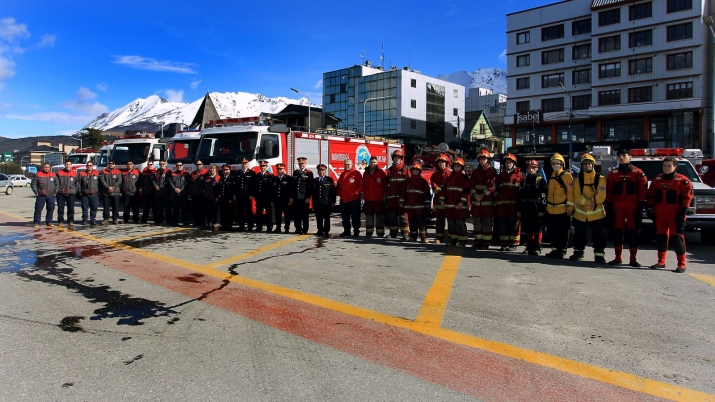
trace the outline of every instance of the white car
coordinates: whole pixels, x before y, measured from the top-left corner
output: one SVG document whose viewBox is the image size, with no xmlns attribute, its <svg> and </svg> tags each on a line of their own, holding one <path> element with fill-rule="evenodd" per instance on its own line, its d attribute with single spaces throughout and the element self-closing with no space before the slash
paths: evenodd
<svg viewBox="0 0 715 402">
<path fill-rule="evenodd" d="M 11 195 L 13 192 L 13 184 L 9 177 L 7 175 L 1 174 L 0 175 L 0 191 L 6 193 L 4 194 Z"/>
<path fill-rule="evenodd" d="M 9 176 L 13 184 L 13 186 L 18 187 L 30 187 L 31 185 L 31 180 L 26 177 L 22 175 L 11 175 Z"/>
</svg>

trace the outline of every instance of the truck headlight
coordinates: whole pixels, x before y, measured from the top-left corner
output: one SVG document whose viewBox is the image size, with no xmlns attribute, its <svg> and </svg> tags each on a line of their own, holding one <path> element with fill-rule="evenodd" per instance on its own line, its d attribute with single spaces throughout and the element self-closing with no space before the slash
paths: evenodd
<svg viewBox="0 0 715 402">
<path fill-rule="evenodd" d="M 699 204 L 706 203 L 715 203 L 715 196 L 698 196 L 697 198 L 696 196 L 696 202 Z"/>
</svg>

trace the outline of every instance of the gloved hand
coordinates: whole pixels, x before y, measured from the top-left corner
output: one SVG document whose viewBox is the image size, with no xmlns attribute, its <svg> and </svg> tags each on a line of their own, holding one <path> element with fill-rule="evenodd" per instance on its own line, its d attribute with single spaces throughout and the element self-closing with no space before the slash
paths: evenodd
<svg viewBox="0 0 715 402">
<path fill-rule="evenodd" d="M 683 208 L 675 219 L 675 225 L 676 231 L 679 235 L 680 234 L 684 233 L 686 225 L 686 222 L 687 208 Z"/>
</svg>

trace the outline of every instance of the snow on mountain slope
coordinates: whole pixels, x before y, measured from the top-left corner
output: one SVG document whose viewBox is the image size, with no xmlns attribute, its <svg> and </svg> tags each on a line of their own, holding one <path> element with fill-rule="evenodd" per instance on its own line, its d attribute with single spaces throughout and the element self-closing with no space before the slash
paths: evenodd
<svg viewBox="0 0 715 402">
<path fill-rule="evenodd" d="M 487 68 L 485 69 L 479 69 L 470 73 L 466 71 L 461 71 L 449 74 L 444 74 L 437 77 L 437 78 L 464 86 L 468 89 L 471 88 L 479 87 L 492 89 L 494 93 L 501 93 L 506 94 L 507 88 L 507 71 L 499 68 Z"/>
</svg>

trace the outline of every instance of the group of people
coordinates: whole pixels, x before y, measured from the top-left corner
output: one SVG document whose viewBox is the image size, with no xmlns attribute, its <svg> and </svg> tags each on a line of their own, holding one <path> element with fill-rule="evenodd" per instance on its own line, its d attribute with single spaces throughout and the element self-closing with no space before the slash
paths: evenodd
<svg viewBox="0 0 715 402">
<path fill-rule="evenodd" d="M 654 218 L 657 234 L 658 262 L 650 268 L 664 268 L 669 243 L 674 247 L 677 259 L 677 272 L 684 272 L 686 265 L 684 231 L 687 211 L 693 196 L 692 183 L 684 176 L 676 173 L 677 159 L 670 157 L 663 159 L 663 173 L 654 178 L 648 189 L 646 174 L 630 163 L 631 153 L 626 148 L 618 153 L 619 166 L 606 178 L 595 170 L 596 160 L 589 154 L 583 154 L 580 173 L 575 177 L 565 169 L 565 159 L 557 153 L 550 158 L 551 176 L 544 180 L 536 160 L 528 160 L 523 174 L 517 166 L 517 157 L 509 153 L 503 157 L 501 172 L 494 168 L 490 151 L 480 150 L 477 165 L 468 176 L 463 158 L 440 155 L 429 179 L 423 177 L 419 161 L 406 167 L 402 151 L 392 152 L 392 165 L 383 171 L 373 155 L 363 173 L 357 170 L 350 159 L 343 160 L 344 168 L 337 181 L 330 176 L 326 164 L 317 164 L 317 175 L 306 168 L 307 157 L 297 158 L 298 167 L 290 176 L 282 162 L 276 165 L 277 173 L 269 172 L 269 162 L 260 160 L 258 173 L 248 168 L 248 159 L 241 160 L 242 169 L 234 172 L 229 165 L 204 167 L 202 161 L 196 161 L 196 170 L 188 174 L 179 161 L 172 172 L 162 159 L 157 169 L 151 164 L 140 173 L 130 161 L 126 170 L 118 170 L 112 160 L 100 174 L 89 161 L 85 170 L 77 174 L 69 162 L 55 175 L 45 163 L 30 185 L 36 196 L 34 225 L 39 227 L 43 209 L 47 209 L 45 225 L 52 226 L 55 203 L 59 209 L 58 225 L 66 224 L 73 228 L 75 197 L 81 198 L 82 224 L 96 225 L 99 202 L 104 205 L 102 225 L 119 223 L 118 204 L 123 203 L 123 222 L 147 223 L 151 212 L 155 224 L 189 225 L 189 209 L 195 225 L 230 231 L 236 222 L 238 231 L 258 231 L 289 232 L 291 220 L 296 234 L 307 234 L 309 227 L 309 211 L 312 203 L 319 236 L 330 236 L 330 217 L 338 196 L 343 230 L 340 236 L 361 236 L 361 213 L 365 214 L 365 236 L 390 237 L 427 243 L 426 221 L 433 207 L 436 215 L 436 242 L 464 248 L 468 240 L 467 217 L 473 217 L 474 249 L 487 249 L 496 241 L 503 251 L 514 251 L 522 242 L 522 232 L 526 236 L 524 253 L 535 256 L 541 253 L 542 227 L 546 225 L 552 250 L 546 257 L 561 259 L 567 255 L 569 234 L 573 233 L 574 251 L 569 260 L 584 260 L 587 234 L 590 230 L 596 263 L 605 263 L 606 232 L 611 233 L 615 256 L 608 264 L 621 265 L 624 243 L 628 244 L 631 266 L 637 267 L 638 235 L 643 214 L 650 214 Z"/>
</svg>

